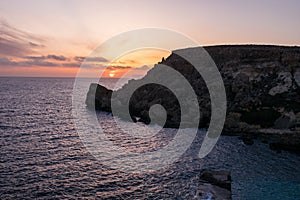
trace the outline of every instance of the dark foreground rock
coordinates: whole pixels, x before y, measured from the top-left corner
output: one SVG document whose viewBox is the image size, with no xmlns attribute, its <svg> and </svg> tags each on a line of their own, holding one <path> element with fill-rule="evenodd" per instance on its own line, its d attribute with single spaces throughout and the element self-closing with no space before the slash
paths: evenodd
<svg viewBox="0 0 300 200">
<path fill-rule="evenodd" d="M 86 104 L 88 108 L 105 111 L 110 112 L 111 112 L 111 102 L 112 90 L 110 90 L 102 86 L 95 83 L 92 83 L 89 88 L 89 89 L 86 100 Z"/>
<path fill-rule="evenodd" d="M 227 199 L 231 199 L 231 177 L 230 172 L 226 171 L 203 170 L 200 175 L 200 180 L 202 184 L 199 187 L 199 191 L 202 191 L 197 195 L 202 199 L 223 199 L 223 200 Z"/>
<path fill-rule="evenodd" d="M 227 134 L 260 135 L 266 132 L 270 133 L 280 134 L 280 141 L 272 141 L 276 147 L 288 147 L 299 152 L 300 146 L 299 138 L 300 134 L 300 47 L 269 46 L 263 45 L 238 45 L 232 46 L 228 46 L 211 46 L 205 48 L 216 64 L 220 72 L 224 82 L 227 98 L 227 114 L 225 123 L 223 133 Z M 149 108 L 155 104 L 160 104 L 167 110 L 167 119 L 164 126 L 177 128 L 182 121 L 188 126 L 190 121 L 184 121 L 184 116 L 181 116 L 179 103 L 174 95 L 168 88 L 153 84 L 148 84 L 137 89 L 131 97 L 129 106 L 131 118 L 150 123 Z M 210 122 L 211 110 L 211 104 L 208 90 L 201 76 L 191 64 L 176 54 L 177 50 L 172 53 L 168 58 L 162 60 L 161 64 L 167 65 L 181 73 L 190 84 L 198 97 L 198 103 L 200 107 L 201 117 L 199 127 L 203 128 L 207 128 Z M 110 111 L 110 99 L 112 91 L 107 90 L 101 86 L 96 87 L 93 83 L 90 89 L 86 102 L 88 107 L 93 107 L 93 100 L 95 109 Z M 169 80 L 168 74 L 161 74 L 158 64 L 147 73 L 145 77 L 140 80 L 132 80 L 116 92 L 115 98 L 119 105 L 124 105 L 123 97 L 127 96 L 127 91 L 139 84 L 142 80 L 149 79 L 163 79 L 170 83 L 176 84 L 176 80 Z M 252 136 L 250 140 L 246 137 L 243 141 L 248 144 L 252 144 Z M 190 110 L 189 115 L 193 116 L 194 111 Z M 294 141 L 290 142 L 292 136 Z M 292 132 L 294 134 L 284 134 Z M 275 134 L 267 134 L 271 136 Z M 93 95 L 96 90 L 96 95 Z"/>
<path fill-rule="evenodd" d="M 230 172 L 226 171 L 219 171 L 207 170 L 203 170 L 200 175 L 200 179 L 201 179 L 219 187 L 224 188 L 230 191 L 231 189 L 231 177 Z"/>
</svg>

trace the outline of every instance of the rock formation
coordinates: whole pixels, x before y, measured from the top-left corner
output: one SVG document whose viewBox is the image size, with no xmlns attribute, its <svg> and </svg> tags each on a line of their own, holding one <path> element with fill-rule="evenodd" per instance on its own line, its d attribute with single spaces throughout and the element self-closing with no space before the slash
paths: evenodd
<svg viewBox="0 0 300 200">
<path fill-rule="evenodd" d="M 300 47 L 271 46 L 265 45 L 225 45 L 223 46 L 210 46 L 205 48 L 216 64 L 220 72 L 224 82 L 227 98 L 227 114 L 223 132 L 229 134 L 240 134 L 244 133 L 272 135 L 274 133 L 287 133 L 290 139 L 285 139 L 283 135 L 281 139 L 289 141 L 287 146 L 299 146 L 300 142 L 299 136 L 300 128 Z M 174 95 L 168 88 L 154 84 L 148 84 L 136 90 L 130 99 L 130 113 L 132 118 L 149 123 L 149 108 L 155 104 L 160 104 L 167 110 L 167 119 L 164 127 L 178 127 L 182 117 L 180 114 L 180 106 Z M 201 118 L 199 127 L 208 127 L 210 119 L 211 107 L 208 90 L 201 76 L 190 63 L 173 52 L 168 58 L 162 60 L 161 64 L 169 66 L 181 73 L 190 83 L 198 97 L 198 101 L 201 113 Z M 98 85 L 92 84 L 86 102 L 88 107 L 106 111 L 110 111 L 110 99 L 112 91 L 106 89 Z M 115 93 L 121 105 L 122 103 L 122 95 L 126 95 L 126 90 L 131 87 L 139 83 L 140 80 L 131 80 Z M 167 74 L 159 74 L 159 66 L 154 66 L 143 79 L 152 78 L 163 79 L 168 79 Z M 176 80 L 168 80 L 171 82 L 176 82 Z M 274 146 L 282 146 L 280 143 Z"/>
<path fill-rule="evenodd" d="M 219 170 L 221 171 L 209 170 L 202 170 L 200 174 L 200 180 L 202 184 L 199 187 L 199 191 L 200 191 L 197 196 L 198 196 L 202 199 L 223 199 L 223 200 L 227 199 L 231 199 L 231 176 L 229 171 Z"/>
<path fill-rule="evenodd" d="M 88 108 L 96 108 L 97 110 L 108 111 L 106 112 L 111 112 L 111 102 L 112 90 L 110 90 L 104 87 L 95 83 L 92 83 L 90 86 L 87 96 L 86 100 L 86 104 Z"/>
</svg>

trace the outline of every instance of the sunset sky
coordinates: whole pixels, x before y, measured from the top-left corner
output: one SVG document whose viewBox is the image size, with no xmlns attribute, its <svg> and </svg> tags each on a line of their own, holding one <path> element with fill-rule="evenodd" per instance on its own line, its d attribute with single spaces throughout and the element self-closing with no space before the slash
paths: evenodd
<svg viewBox="0 0 300 200">
<path fill-rule="evenodd" d="M 186 35 L 196 41 L 199 45 L 236 44 L 263 44 L 300 45 L 300 1 L 296 0 L 281 1 L 277 0 L 267 0 L 237 1 L 230 0 L 226 1 L 174 0 L 149 1 L 143 0 L 120 1 L 106 0 L 93 1 L 59 0 L 28 0 L 24 1 L 16 0 L 0 0 L 0 76 L 68 77 L 76 76 L 77 71 L 82 61 L 99 45 L 113 36 L 134 29 L 152 27 L 171 29 Z M 112 62 L 111 58 L 106 58 L 101 55 L 88 62 L 95 62 L 100 67 L 91 69 L 91 75 L 102 71 L 108 66 L 104 73 L 104 77 L 118 77 L 132 69 L 137 69 L 135 73 L 143 74 L 163 57 L 167 56 L 169 52 L 158 50 L 145 50 L 126 55 Z"/>
</svg>

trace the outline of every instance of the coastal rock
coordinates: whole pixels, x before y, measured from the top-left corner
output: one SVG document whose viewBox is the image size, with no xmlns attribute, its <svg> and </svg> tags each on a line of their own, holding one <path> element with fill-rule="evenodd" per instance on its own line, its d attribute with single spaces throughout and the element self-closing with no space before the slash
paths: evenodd
<svg viewBox="0 0 300 200">
<path fill-rule="evenodd" d="M 201 184 L 198 189 L 197 197 L 200 197 L 200 199 L 218 199 L 222 200 L 231 199 L 231 177 L 230 172 L 222 170 L 218 171 L 214 170 L 203 170 L 200 174 L 200 180 Z"/>
<path fill-rule="evenodd" d="M 277 79 L 279 84 L 276 86 L 270 89 L 269 94 L 272 96 L 286 92 L 288 92 L 290 88 L 292 85 L 292 76 L 290 72 L 280 72 L 278 75 L 278 79 Z"/>
<path fill-rule="evenodd" d="M 253 145 L 254 143 L 254 142 L 251 138 L 247 137 L 243 137 L 245 138 L 242 138 L 243 143 L 246 145 Z"/>
<path fill-rule="evenodd" d="M 214 61 L 220 72 L 224 82 L 227 98 L 227 114 L 224 126 L 223 133 L 230 134 L 261 133 L 262 130 L 282 130 L 291 131 L 300 134 L 300 85 L 300 47 L 269 46 L 267 45 L 227 45 L 222 46 L 210 46 L 205 48 Z M 132 118 L 136 118 L 150 124 L 149 110 L 152 105 L 159 104 L 163 106 L 167 113 L 167 118 L 164 127 L 178 128 L 181 123 L 188 127 L 193 119 L 186 116 L 181 116 L 180 106 L 173 93 L 168 88 L 162 87 L 156 84 L 150 84 L 141 87 L 136 90 L 130 99 L 130 113 Z M 210 96 L 206 85 L 201 76 L 190 63 L 175 53 L 182 50 L 175 50 L 168 58 L 164 59 L 160 63 L 168 66 L 176 70 L 188 80 L 198 98 L 198 104 L 200 108 L 200 122 L 198 127 L 203 128 L 207 128 L 210 122 L 211 108 Z M 120 105 L 124 105 L 124 100 L 127 94 L 128 89 L 133 88 L 143 80 L 163 80 L 172 85 L 180 85 L 177 80 L 172 80 L 172 78 L 160 72 L 160 68 L 157 64 L 140 80 L 131 80 L 116 92 L 116 99 L 111 99 L 114 101 L 119 101 Z M 93 95 L 96 86 L 92 85 L 87 98 L 87 104 L 90 108 L 94 100 L 96 109 L 110 111 L 110 101 L 111 91 L 105 89 L 101 86 L 96 90 L 96 100 Z M 189 101 L 189 97 L 186 95 L 184 105 L 189 116 L 194 116 L 196 111 L 187 109 L 195 102 Z M 182 90 L 178 86 L 175 90 Z"/>
<path fill-rule="evenodd" d="M 89 89 L 86 100 L 86 104 L 88 108 L 93 109 L 100 110 L 104 111 L 111 112 L 111 102 L 112 90 L 110 90 L 102 86 L 95 83 L 92 83 L 89 88 Z"/>
<path fill-rule="evenodd" d="M 300 67 L 297 69 L 296 70 L 294 74 L 294 79 L 297 84 L 298 87 L 300 87 Z"/>
<path fill-rule="evenodd" d="M 228 190 L 208 183 L 202 183 L 202 185 L 200 185 L 194 199 L 207 200 L 211 199 L 212 200 L 231 200 L 231 191 Z"/>
<path fill-rule="evenodd" d="M 219 187 L 224 188 L 230 191 L 231 189 L 231 177 L 230 172 L 223 170 L 218 171 L 210 170 L 203 170 L 200 175 L 200 179 L 201 179 Z"/>
</svg>

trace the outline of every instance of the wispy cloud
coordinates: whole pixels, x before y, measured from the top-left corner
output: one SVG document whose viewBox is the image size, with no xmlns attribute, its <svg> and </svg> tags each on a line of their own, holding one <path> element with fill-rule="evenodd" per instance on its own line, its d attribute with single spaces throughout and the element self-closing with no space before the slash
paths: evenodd
<svg viewBox="0 0 300 200">
<path fill-rule="evenodd" d="M 112 72 L 118 75 L 118 76 L 133 70 L 133 71 L 140 72 L 146 71 L 150 68 L 147 66 L 143 66 L 139 68 L 131 67 L 137 65 L 137 62 L 134 60 L 128 59 L 116 61 L 111 63 L 111 61 L 101 56 L 95 57 L 84 56 L 80 55 L 76 56 L 73 55 L 69 56 L 58 54 L 53 53 L 43 54 L 40 52 L 46 52 L 46 45 L 48 41 L 42 37 L 37 36 L 33 34 L 20 30 L 12 26 L 2 19 L 0 19 L 0 63 L 0 67 L 14 67 L 18 68 L 27 67 L 46 67 L 73 68 L 77 68 L 81 67 L 87 69 L 96 70 L 105 70 L 105 73 L 110 73 Z"/>
<path fill-rule="evenodd" d="M 77 56 L 76 59 L 73 57 L 66 57 L 62 55 L 56 55 L 50 54 L 52 55 L 45 55 L 47 56 L 42 55 L 38 56 L 27 56 L 10 58 L 6 57 L 0 57 L 0 66 L 22 67 L 23 66 L 29 67 L 32 66 L 32 67 L 36 66 L 40 66 L 67 67 L 73 67 L 78 68 L 81 66 L 85 68 L 104 69 L 106 68 L 107 64 L 106 62 L 89 62 L 92 61 L 96 61 L 94 60 L 101 61 L 106 61 L 106 59 L 100 57 L 96 59 L 88 59 L 83 62 L 80 61 L 81 56 Z M 123 68 L 129 68 L 127 67 L 118 66 L 114 66 L 112 67 L 108 67 L 112 69 Z"/>
<path fill-rule="evenodd" d="M 43 66 L 50 67 L 73 67 L 77 68 L 80 67 L 82 62 L 86 62 L 85 63 L 84 67 L 93 68 L 105 68 L 105 65 L 100 63 L 106 63 L 109 61 L 105 58 L 101 57 L 87 57 L 81 56 L 69 57 L 62 55 L 49 54 L 47 55 L 39 55 L 40 50 L 45 47 L 46 40 L 42 37 L 23 31 L 12 26 L 4 19 L 0 19 L 0 67 L 34 67 L 38 66 L 43 67 Z"/>
<path fill-rule="evenodd" d="M 133 67 L 127 66 L 108 66 L 107 69 L 109 70 L 113 70 L 126 69 L 130 69 Z"/>
<path fill-rule="evenodd" d="M 114 64 L 122 64 L 120 65 L 129 64 L 136 64 L 137 62 L 135 60 L 128 59 L 121 61 L 119 60 L 114 62 Z"/>
<path fill-rule="evenodd" d="M 59 66 L 61 65 L 56 63 L 40 60 L 32 60 L 16 61 L 6 58 L 0 58 L 0 66 L 5 66 L 22 67 L 40 66 L 44 66 L 51 67 Z"/>
<path fill-rule="evenodd" d="M 36 50 L 44 47 L 44 43 L 43 45 L 44 40 L 43 38 L 26 32 L 18 29 L 14 27 L 7 23 L 4 19 L 0 19 L 0 55 L 5 56 L 23 56 L 30 53 L 34 53 Z"/>
<path fill-rule="evenodd" d="M 70 59 L 66 57 L 61 55 L 56 55 L 50 54 L 52 55 L 42 56 L 26 56 L 23 58 L 34 60 L 50 60 L 63 61 L 67 61 Z"/>
<path fill-rule="evenodd" d="M 89 57 L 77 56 L 73 58 L 75 59 L 74 60 L 81 62 L 85 61 L 86 62 L 107 62 L 109 61 L 105 58 L 101 57 Z"/>
<path fill-rule="evenodd" d="M 147 71 L 151 68 L 147 65 L 143 65 L 143 66 L 136 68 L 134 69 L 136 70 Z"/>
<path fill-rule="evenodd" d="M 69 59 L 64 56 L 60 55 L 59 56 L 57 55 L 48 55 L 47 58 L 48 59 L 56 60 L 61 61 L 68 61 Z"/>
<path fill-rule="evenodd" d="M 71 67 L 80 68 L 78 67 L 89 69 L 105 69 L 106 67 L 106 65 L 97 63 L 89 63 L 73 62 L 70 62 L 62 64 L 63 67 Z"/>
</svg>

